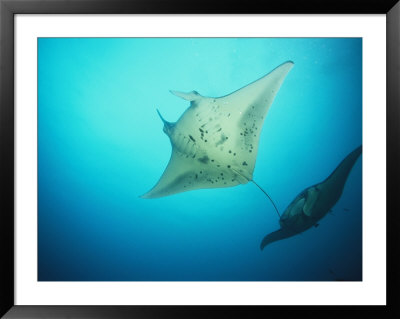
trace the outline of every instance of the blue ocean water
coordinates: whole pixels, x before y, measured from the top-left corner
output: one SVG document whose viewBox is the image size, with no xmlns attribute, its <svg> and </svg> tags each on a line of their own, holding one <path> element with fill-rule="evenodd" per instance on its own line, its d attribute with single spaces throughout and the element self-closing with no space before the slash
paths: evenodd
<svg viewBox="0 0 400 319">
<path fill-rule="evenodd" d="M 273 243 L 260 251 L 260 242 L 265 235 L 279 228 L 279 218 L 267 197 L 252 183 L 229 188 L 195 190 L 157 199 L 138 198 L 156 184 L 168 163 L 171 152 L 170 140 L 162 131 L 163 125 L 156 111 L 157 107 L 168 121 L 175 122 L 190 103 L 173 95 L 168 90 L 197 91 L 202 95 L 217 97 L 226 95 L 263 76 L 285 61 L 292 60 L 295 64 L 285 80 L 264 122 L 253 179 L 267 191 L 281 213 L 302 190 L 325 179 L 348 153 L 362 144 L 362 39 L 355 38 L 39 38 L 38 43 L 38 281 L 307 281 L 362 280 L 362 156 L 358 159 L 349 176 L 342 195 L 332 212 L 321 220 L 319 227 L 314 227 L 299 235 Z"/>
</svg>

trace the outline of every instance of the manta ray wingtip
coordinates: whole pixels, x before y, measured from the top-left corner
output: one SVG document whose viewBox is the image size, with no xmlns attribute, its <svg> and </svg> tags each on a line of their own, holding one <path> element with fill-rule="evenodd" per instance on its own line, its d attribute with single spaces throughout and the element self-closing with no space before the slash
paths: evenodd
<svg viewBox="0 0 400 319">
<path fill-rule="evenodd" d="M 148 196 L 148 193 L 146 193 L 138 196 L 138 197 L 142 199 L 147 199 L 152 198 Z"/>
<path fill-rule="evenodd" d="M 291 69 L 294 65 L 294 62 L 291 60 L 289 60 L 281 64 L 281 66 L 285 66 L 285 65 Z"/>
<path fill-rule="evenodd" d="M 274 72 L 283 72 L 283 74 L 287 74 L 292 68 L 294 66 L 294 62 L 291 60 L 289 60 L 284 62 L 278 66 L 269 73 L 270 74 Z"/>
<path fill-rule="evenodd" d="M 146 193 L 139 196 L 140 198 L 145 199 L 152 199 L 161 197 L 163 196 L 156 192 L 155 192 L 152 190 L 151 190 Z"/>
</svg>

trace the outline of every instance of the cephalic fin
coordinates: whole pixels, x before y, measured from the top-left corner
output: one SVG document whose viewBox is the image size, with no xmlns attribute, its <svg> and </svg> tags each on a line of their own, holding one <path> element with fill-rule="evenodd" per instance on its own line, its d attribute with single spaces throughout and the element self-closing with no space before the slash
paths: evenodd
<svg viewBox="0 0 400 319">
<path fill-rule="evenodd" d="M 170 90 L 171 93 L 179 97 L 188 101 L 194 101 L 202 97 L 201 96 L 197 91 L 192 91 L 187 93 L 178 91 Z"/>
</svg>

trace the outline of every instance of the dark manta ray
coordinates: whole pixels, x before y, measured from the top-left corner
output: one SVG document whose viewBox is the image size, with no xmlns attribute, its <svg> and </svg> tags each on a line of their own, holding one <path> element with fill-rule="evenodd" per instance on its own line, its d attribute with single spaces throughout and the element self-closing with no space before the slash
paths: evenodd
<svg viewBox="0 0 400 319">
<path fill-rule="evenodd" d="M 303 232 L 313 226 L 318 227 L 318 221 L 324 217 L 336 203 L 339 199 L 343 191 L 345 183 L 351 170 L 362 151 L 362 146 L 359 146 L 344 159 L 331 174 L 331 175 L 322 182 L 305 189 L 296 197 L 286 209 L 280 219 L 280 229 L 265 236 L 260 245 L 261 250 L 267 245 L 273 242 L 287 238 Z"/>
<path fill-rule="evenodd" d="M 197 189 L 229 187 L 247 183 L 253 180 L 253 173 L 257 156 L 260 133 L 267 113 L 280 87 L 294 63 L 289 61 L 279 66 L 268 74 L 256 81 L 228 95 L 219 98 L 205 97 L 194 91 L 189 93 L 170 91 L 174 94 L 190 102 L 190 106 L 175 123 L 166 122 L 159 113 L 164 125 L 163 131 L 170 139 L 172 150 L 171 158 L 163 174 L 157 184 L 148 192 L 140 197 L 145 198 L 156 198 Z"/>
</svg>

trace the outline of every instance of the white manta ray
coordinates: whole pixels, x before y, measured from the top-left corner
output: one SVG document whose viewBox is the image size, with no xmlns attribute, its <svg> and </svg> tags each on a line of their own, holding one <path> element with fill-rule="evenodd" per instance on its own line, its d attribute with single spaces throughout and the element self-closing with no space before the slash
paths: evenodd
<svg viewBox="0 0 400 319">
<path fill-rule="evenodd" d="M 145 198 L 156 198 L 197 189 L 229 187 L 247 183 L 253 180 L 253 173 L 257 156 L 260 133 L 267 113 L 285 77 L 293 66 L 293 62 L 289 61 L 279 66 L 268 74 L 252 83 L 226 96 L 218 98 L 205 97 L 194 91 L 189 93 L 170 91 L 175 95 L 191 102 L 190 106 L 175 123 L 168 122 L 159 114 L 164 123 L 163 131 L 169 136 L 172 147 L 172 153 L 169 163 L 157 184 L 147 193 L 140 197 Z"/>
</svg>

